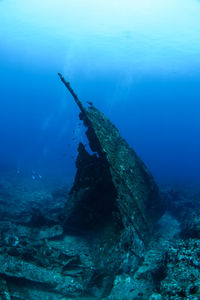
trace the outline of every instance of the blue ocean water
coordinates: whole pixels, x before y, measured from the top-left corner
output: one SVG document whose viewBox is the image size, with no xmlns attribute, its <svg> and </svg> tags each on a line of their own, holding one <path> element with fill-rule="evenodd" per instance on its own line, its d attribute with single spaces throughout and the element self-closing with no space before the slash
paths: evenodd
<svg viewBox="0 0 200 300">
<path fill-rule="evenodd" d="M 71 181 L 75 171 L 75 160 L 79 141 L 85 141 L 84 128 L 78 117 L 79 110 L 57 76 L 57 72 L 61 72 L 71 85 L 83 102 L 90 101 L 105 114 L 119 129 L 122 135 L 141 157 L 159 183 L 198 183 L 200 178 L 199 170 L 200 166 L 199 154 L 200 150 L 200 120 L 199 116 L 200 82 L 200 3 L 195 0 L 177 0 L 161 1 L 153 0 L 129 1 L 83 1 L 28 1 L 0 0 L 0 7 L 0 135 L 0 168 L 10 168 L 17 173 L 38 174 L 45 178 L 52 176 L 59 178 L 64 177 Z"/>
</svg>

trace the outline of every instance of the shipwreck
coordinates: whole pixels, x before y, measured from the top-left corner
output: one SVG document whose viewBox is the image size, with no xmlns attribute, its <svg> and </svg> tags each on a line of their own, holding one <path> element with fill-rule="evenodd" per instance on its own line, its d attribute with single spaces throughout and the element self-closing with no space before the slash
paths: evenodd
<svg viewBox="0 0 200 300">
<path fill-rule="evenodd" d="M 123 268 L 123 255 L 128 253 L 135 258 L 130 267 L 134 269 L 143 257 L 154 227 L 156 223 L 162 215 L 164 211 L 164 206 L 159 191 L 158 187 L 153 177 L 143 162 L 135 152 L 121 136 L 118 130 L 103 113 L 91 104 L 88 109 L 86 109 L 71 87 L 69 82 L 66 82 L 63 76 L 59 73 L 59 77 L 73 97 L 80 110 L 80 117 L 87 129 L 86 133 L 93 155 L 89 154 L 82 143 L 79 144 L 78 151 L 78 156 L 76 162 L 77 171 L 74 182 L 65 210 L 64 230 L 70 233 L 72 229 L 78 234 L 88 236 L 90 241 L 90 253 L 96 267 L 101 275 L 101 284 L 104 288 L 102 292 L 102 297 L 108 294 L 112 287 L 113 279 Z"/>
</svg>

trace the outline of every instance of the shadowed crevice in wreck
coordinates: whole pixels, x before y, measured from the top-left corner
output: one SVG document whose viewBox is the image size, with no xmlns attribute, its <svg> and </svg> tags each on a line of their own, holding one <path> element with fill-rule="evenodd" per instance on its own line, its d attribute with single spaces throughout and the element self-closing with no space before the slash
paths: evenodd
<svg viewBox="0 0 200 300">
<path fill-rule="evenodd" d="M 70 193 L 70 199 L 66 206 L 65 218 L 66 218 L 64 229 L 67 231 L 68 226 L 70 227 L 69 232 L 73 228 L 79 232 L 88 231 L 88 235 L 92 231 L 96 232 L 108 224 L 113 222 L 114 215 L 117 214 L 118 210 L 116 206 L 115 200 L 117 196 L 117 192 L 113 183 L 109 168 L 105 160 L 98 158 L 96 154 L 90 155 L 85 149 L 81 142 L 78 149 L 79 154 L 76 161 L 77 171 L 74 183 Z M 121 222 L 118 229 L 123 226 Z"/>
</svg>

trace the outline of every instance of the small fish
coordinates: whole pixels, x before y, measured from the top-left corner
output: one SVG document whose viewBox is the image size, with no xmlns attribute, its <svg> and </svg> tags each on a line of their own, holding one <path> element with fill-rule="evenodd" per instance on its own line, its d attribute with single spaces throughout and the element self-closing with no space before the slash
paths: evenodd
<svg viewBox="0 0 200 300">
<path fill-rule="evenodd" d="M 93 103 L 90 101 L 85 101 L 91 106 L 93 106 Z"/>
</svg>

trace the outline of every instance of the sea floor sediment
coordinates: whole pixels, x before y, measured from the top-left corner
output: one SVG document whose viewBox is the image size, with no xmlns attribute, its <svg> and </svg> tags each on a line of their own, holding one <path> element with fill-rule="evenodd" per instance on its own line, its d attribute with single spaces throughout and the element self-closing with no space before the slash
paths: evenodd
<svg viewBox="0 0 200 300">
<path fill-rule="evenodd" d="M 150 242 L 143 258 L 136 265 L 134 261 L 135 257 L 128 253 L 121 252 L 123 263 L 117 275 L 110 282 L 109 293 L 103 297 L 101 292 L 102 286 L 106 284 L 107 271 L 95 269 L 93 257 L 90 253 L 92 238 L 86 231 L 80 232 L 72 230 L 65 233 L 62 226 L 63 212 L 68 191 L 66 187 L 47 187 L 43 181 L 35 181 L 31 178 L 20 177 L 11 173 L 9 174 L 1 174 L 0 185 L 0 269 L 0 299 L 20 299 L 26 300 L 39 299 L 43 300 L 50 299 L 140 299 L 200 299 L 200 200 L 200 193 L 191 189 L 166 187 L 162 192 L 162 196 L 166 203 L 168 209 L 156 226 Z"/>
</svg>

